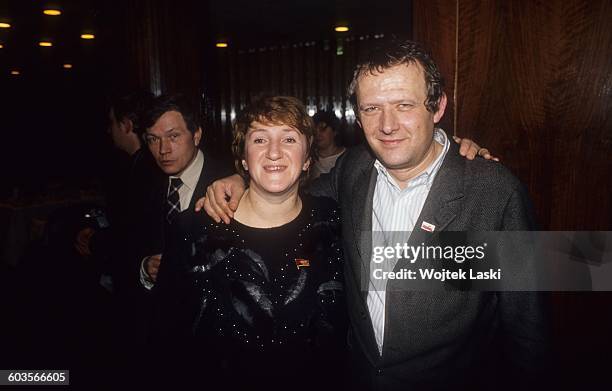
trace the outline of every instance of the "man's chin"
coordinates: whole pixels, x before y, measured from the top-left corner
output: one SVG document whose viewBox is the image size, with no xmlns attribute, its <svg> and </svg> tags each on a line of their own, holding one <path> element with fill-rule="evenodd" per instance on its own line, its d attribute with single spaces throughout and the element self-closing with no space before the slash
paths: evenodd
<svg viewBox="0 0 612 391">
<path fill-rule="evenodd" d="M 169 166 L 159 165 L 160 168 L 166 175 L 171 176 L 175 176 L 181 171 L 179 170 L 178 170 L 174 167 Z"/>
<path fill-rule="evenodd" d="M 377 158 L 382 164 L 386 169 L 400 169 L 410 167 L 410 162 L 405 155 L 400 157 L 400 156 L 394 157 L 396 156 L 382 156 L 379 154 L 377 154 Z"/>
</svg>

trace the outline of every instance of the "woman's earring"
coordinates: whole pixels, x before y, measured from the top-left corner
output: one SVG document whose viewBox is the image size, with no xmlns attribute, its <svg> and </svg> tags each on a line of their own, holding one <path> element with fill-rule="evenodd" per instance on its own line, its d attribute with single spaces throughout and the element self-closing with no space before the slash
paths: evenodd
<svg viewBox="0 0 612 391">
<path fill-rule="evenodd" d="M 248 166 L 246 162 L 247 161 L 243 159 L 241 162 L 243 167 L 245 171 L 248 171 Z"/>
</svg>

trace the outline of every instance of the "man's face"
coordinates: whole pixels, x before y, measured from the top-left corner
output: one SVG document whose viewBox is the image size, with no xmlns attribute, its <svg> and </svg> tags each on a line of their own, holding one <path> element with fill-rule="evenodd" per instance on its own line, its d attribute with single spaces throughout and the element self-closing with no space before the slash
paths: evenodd
<svg viewBox="0 0 612 391">
<path fill-rule="evenodd" d="M 438 122 L 443 115 L 446 103 L 445 95 L 440 101 L 439 109 L 435 114 L 427 111 L 425 104 L 427 92 L 423 70 L 420 64 L 401 64 L 384 70 L 380 73 L 366 73 L 359 78 L 356 92 L 359 112 L 359 120 L 368 143 L 378 159 L 395 177 L 394 172 L 403 172 L 421 169 L 420 165 L 430 156 L 433 145 L 433 135 L 434 123 Z"/>
<path fill-rule="evenodd" d="M 108 131 L 115 147 L 122 150 L 126 150 L 129 140 L 128 136 L 130 129 L 128 128 L 131 124 L 129 120 L 125 119 L 122 121 L 118 121 L 112 108 L 109 113 L 109 124 Z"/>
<path fill-rule="evenodd" d="M 317 146 L 320 150 L 324 150 L 329 148 L 336 144 L 334 140 L 335 134 L 332 128 L 324 122 L 318 122 L 315 127 L 315 142 Z"/>
<path fill-rule="evenodd" d="M 180 175 L 191 162 L 197 153 L 197 147 L 201 138 L 201 129 L 199 129 L 193 134 L 189 131 L 183 117 L 179 112 L 173 111 L 168 111 L 161 116 L 151 128 L 147 129 L 146 134 L 146 138 L 147 144 L 159 167 L 168 175 Z"/>
</svg>

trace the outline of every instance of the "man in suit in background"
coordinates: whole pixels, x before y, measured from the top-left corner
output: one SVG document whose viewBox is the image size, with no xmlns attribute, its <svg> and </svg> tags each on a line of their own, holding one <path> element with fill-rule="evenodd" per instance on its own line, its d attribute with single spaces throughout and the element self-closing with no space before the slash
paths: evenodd
<svg viewBox="0 0 612 391">
<path fill-rule="evenodd" d="M 163 95 L 154 99 L 145 117 L 145 126 L 144 139 L 157 164 L 166 176 L 160 188 L 152 194 L 157 198 L 158 213 L 151 213 L 158 220 L 157 225 L 160 229 L 158 239 L 144 244 L 141 254 L 145 255 L 142 262 L 140 277 L 142 285 L 147 289 L 151 289 L 155 283 L 163 252 L 165 238 L 168 230 L 176 222 L 179 215 L 194 213 L 195 200 L 203 196 L 208 185 L 226 171 L 220 163 L 209 157 L 205 157 L 199 147 L 202 137 L 202 131 L 197 111 L 186 98 L 177 95 L 171 96 Z"/>
<path fill-rule="evenodd" d="M 139 91 L 113 97 L 110 104 L 108 132 L 119 154 L 113 157 L 110 161 L 113 166 L 106 199 L 110 229 L 110 253 L 114 291 L 121 297 L 137 295 L 140 288 L 138 277 L 139 262 L 134 262 L 134 252 L 138 244 L 149 240 L 151 229 L 148 219 L 150 205 L 145 200 L 150 197 L 150 189 L 157 187 L 163 176 L 148 150 L 142 147 L 142 121 L 148 106 L 154 97 L 151 93 Z"/>
<path fill-rule="evenodd" d="M 447 101 L 441 76 L 436 65 L 425 50 L 416 42 L 392 40 L 380 43 L 358 67 L 349 89 L 368 145 L 351 149 L 340 158 L 329 175 L 324 175 L 312 184 L 311 192 L 334 198 L 341 207 L 347 303 L 351 321 L 349 341 L 353 366 L 349 374 L 357 388 L 394 390 L 415 389 L 499 389 L 518 380 L 529 386 L 546 355 L 548 346 L 547 299 L 536 292 L 465 292 L 454 290 L 431 292 L 413 291 L 409 280 L 378 280 L 371 274 L 372 244 L 375 233 L 412 232 L 407 245 L 435 244 L 440 231 L 496 231 L 533 229 L 534 223 L 527 195 L 519 181 L 500 164 L 480 159 L 468 160 L 461 158 L 457 147 L 441 129 L 434 126 L 443 116 Z M 240 183 L 228 181 L 210 188 L 204 206 L 213 218 L 227 218 L 228 203 L 219 203 L 224 193 L 233 196 L 228 205 L 236 205 L 240 192 Z M 403 264 L 399 261 L 392 270 L 398 270 Z"/>
</svg>

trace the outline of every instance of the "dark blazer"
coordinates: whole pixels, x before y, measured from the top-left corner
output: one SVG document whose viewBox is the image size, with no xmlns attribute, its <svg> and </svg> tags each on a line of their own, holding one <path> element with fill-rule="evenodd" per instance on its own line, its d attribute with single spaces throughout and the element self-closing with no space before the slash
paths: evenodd
<svg viewBox="0 0 612 391">
<path fill-rule="evenodd" d="M 172 224 L 168 224 L 165 216 L 168 185 L 168 175 L 161 175 L 149 184 L 148 191 L 144 192 L 141 200 L 143 207 L 139 208 L 147 211 L 138 215 L 138 221 L 134 224 L 137 226 L 131 236 L 130 248 L 126 250 L 130 255 L 130 277 L 131 285 L 135 286 L 137 291 L 144 291 L 139 281 L 140 277 L 140 266 L 143 258 L 150 255 L 163 253 L 167 238 L 174 225 L 180 225 L 185 218 L 180 216 L 192 216 L 196 214 L 194 209 L 196 201 L 205 195 L 207 187 L 216 179 L 229 175 L 232 171 L 217 160 L 205 155 L 202 170 L 190 201 L 189 207 L 176 217 Z"/>
<path fill-rule="evenodd" d="M 154 217 L 155 221 L 150 223 L 155 226 L 156 232 L 152 235 L 155 235 L 155 239 L 151 238 L 148 244 L 143 244 L 143 248 L 142 252 L 145 256 L 153 254 L 162 253 L 165 246 L 165 241 L 167 237 L 168 231 L 174 229 L 173 226 L 182 224 L 180 222 L 196 214 L 194 209 L 196 201 L 205 196 L 207 187 L 215 180 L 231 174 L 231 171 L 221 163 L 212 157 L 205 156 L 203 166 L 200 175 L 189 204 L 188 208 L 181 212 L 175 219 L 172 224 L 168 224 L 165 216 L 166 208 L 166 200 L 168 188 L 168 177 L 164 175 L 164 179 L 157 184 L 157 187 L 153 193 L 154 198 L 151 202 L 154 210 L 150 212 Z"/>
<path fill-rule="evenodd" d="M 419 292 L 401 289 L 404 280 L 389 280 L 386 293 L 385 335 L 382 356 L 379 355 L 366 302 L 367 286 L 363 282 L 363 275 L 368 272 L 371 254 L 372 206 L 377 174 L 372 153 L 364 147 L 357 147 L 340 158 L 331 173 L 312 185 L 310 192 L 335 198 L 341 207 L 343 242 L 346 260 L 345 273 L 348 308 L 352 325 L 349 340 L 355 367 L 349 376 L 360 379 L 355 383 L 369 389 L 461 389 L 465 387 L 492 387 L 486 383 L 510 363 L 522 376 L 536 368 L 547 349 L 547 299 L 536 293 L 524 292 Z M 408 244 L 432 243 L 439 231 L 466 231 L 529 230 L 535 228 L 527 195 L 519 181 L 501 164 L 481 159 L 469 161 L 459 155 L 457 145 L 453 142 L 433 183 Z M 424 221 L 435 224 L 435 233 L 418 229 Z M 516 373 L 503 370 L 510 379 Z M 402 265 L 399 261 L 396 270 Z"/>
<path fill-rule="evenodd" d="M 120 295 L 131 292 L 140 287 L 138 280 L 133 277 L 138 275 L 139 264 L 135 259 L 144 244 L 153 242 L 159 235 L 158 218 L 156 214 L 159 210 L 159 189 L 167 178 L 158 167 L 148 149 L 142 148 L 131 156 L 121 152 L 116 155 L 117 166 L 113 171 L 107 197 L 107 203 L 110 225 L 110 240 L 113 281 L 115 290 Z"/>
</svg>

